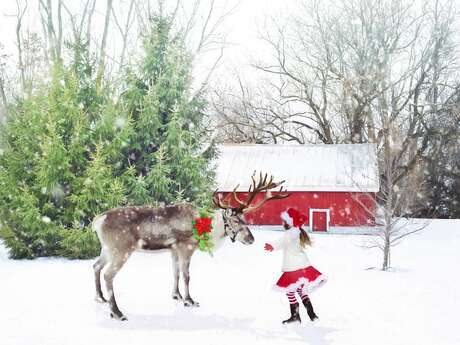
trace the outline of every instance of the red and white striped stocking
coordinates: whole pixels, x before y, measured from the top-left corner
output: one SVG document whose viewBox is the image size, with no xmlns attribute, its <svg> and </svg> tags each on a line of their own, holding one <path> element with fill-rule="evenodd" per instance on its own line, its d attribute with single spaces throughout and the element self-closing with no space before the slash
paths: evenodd
<svg viewBox="0 0 460 345">
<path fill-rule="evenodd" d="M 297 292 L 301 298 L 302 301 L 309 299 L 309 298 L 308 294 L 307 294 L 302 291 L 302 287 L 304 286 L 300 287 L 297 290 Z"/>
<path fill-rule="evenodd" d="M 292 292 L 287 292 L 286 294 L 290 304 L 296 304 L 297 302 L 297 300 L 295 296 L 295 292 L 294 291 Z"/>
</svg>

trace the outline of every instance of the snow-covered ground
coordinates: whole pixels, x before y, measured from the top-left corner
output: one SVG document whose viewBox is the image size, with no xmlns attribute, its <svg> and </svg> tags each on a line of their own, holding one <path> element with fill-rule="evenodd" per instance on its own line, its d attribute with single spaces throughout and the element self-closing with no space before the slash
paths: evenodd
<svg viewBox="0 0 460 345">
<path fill-rule="evenodd" d="M 308 253 L 315 266 L 329 276 L 329 282 L 311 296 L 320 321 L 312 325 L 302 309 L 302 325 L 284 326 L 279 322 L 288 316 L 289 308 L 285 297 L 270 288 L 278 276 L 281 262 L 280 253 L 267 253 L 262 250 L 264 242 L 281 236 L 279 232 L 255 230 L 256 242 L 251 246 L 227 243 L 211 258 L 206 254 L 199 253 L 192 259 L 191 295 L 201 303 L 201 307 L 189 309 L 170 299 L 172 280 L 170 255 L 166 252 L 154 254 L 137 253 L 130 259 L 115 281 L 119 305 L 130 320 L 125 322 L 111 320 L 106 306 L 94 302 L 92 261 L 71 261 L 60 259 L 40 259 L 32 261 L 8 261 L 4 247 L 0 247 L 0 344 L 42 345 L 169 344 L 304 344 L 327 345 L 399 345 L 414 344 L 460 345 L 459 319 L 460 307 L 460 221 L 434 221 L 427 229 L 407 239 L 395 249 L 392 257 L 395 268 L 390 272 L 366 269 L 380 264 L 380 253 L 360 248 L 365 236 L 341 235 L 313 235 L 315 243 Z"/>
</svg>

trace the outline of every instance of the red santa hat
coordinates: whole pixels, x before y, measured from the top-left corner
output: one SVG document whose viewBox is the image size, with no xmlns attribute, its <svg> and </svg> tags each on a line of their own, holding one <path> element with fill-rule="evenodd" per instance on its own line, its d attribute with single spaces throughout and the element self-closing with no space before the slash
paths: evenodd
<svg viewBox="0 0 460 345">
<path fill-rule="evenodd" d="M 292 227 L 299 227 L 302 225 L 306 222 L 306 216 L 302 214 L 297 210 L 293 208 L 289 208 L 289 209 L 281 213 L 281 219 L 283 220 Z"/>
</svg>

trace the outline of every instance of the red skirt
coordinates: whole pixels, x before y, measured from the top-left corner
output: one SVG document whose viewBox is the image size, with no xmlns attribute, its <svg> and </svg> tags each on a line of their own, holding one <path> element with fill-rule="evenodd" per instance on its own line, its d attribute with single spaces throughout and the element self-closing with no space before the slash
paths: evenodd
<svg viewBox="0 0 460 345">
<path fill-rule="evenodd" d="M 294 271 L 284 272 L 283 273 L 277 282 L 275 287 L 282 290 L 286 292 L 291 292 L 295 291 L 301 287 L 303 293 L 307 294 L 311 292 L 325 283 L 327 279 L 326 277 L 312 266 L 311 266 Z"/>
</svg>

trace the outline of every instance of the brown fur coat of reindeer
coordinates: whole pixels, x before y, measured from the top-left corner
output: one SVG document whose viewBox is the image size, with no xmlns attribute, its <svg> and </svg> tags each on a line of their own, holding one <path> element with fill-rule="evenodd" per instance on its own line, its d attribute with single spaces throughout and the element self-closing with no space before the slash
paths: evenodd
<svg viewBox="0 0 460 345">
<path fill-rule="evenodd" d="M 192 298 L 189 291 L 190 274 L 189 270 L 191 258 L 199 243 L 193 236 L 192 223 L 199 215 L 197 210 L 190 204 L 185 203 L 161 207 L 122 207 L 109 210 L 96 217 L 93 222 L 93 228 L 97 233 L 101 246 L 101 253 L 94 266 L 96 293 L 96 300 L 100 302 L 107 302 L 102 292 L 101 285 L 101 271 L 105 268 L 104 277 L 112 317 L 121 320 L 127 319 L 120 310 L 116 302 L 113 283 L 115 277 L 134 251 L 139 250 L 153 251 L 163 249 L 169 249 L 172 255 L 174 274 L 174 285 L 172 295 L 173 299 L 183 300 L 185 306 L 199 306 Z M 233 242 L 238 241 L 249 246 L 254 242 L 254 238 L 246 222 L 244 215 L 259 208 L 266 202 L 270 200 L 286 198 L 289 194 L 284 193 L 281 186 L 284 181 L 278 182 L 273 182 L 273 176 L 269 179 L 261 174 L 256 182 L 255 174 L 251 177 L 252 183 L 245 201 L 240 200 L 235 192 L 238 186 L 222 200 L 214 194 L 213 202 L 216 209 L 212 222 L 213 230 L 211 234 L 213 243 L 218 242 L 228 236 Z M 184 288 L 184 298 L 179 292 L 179 282 L 180 272 L 183 276 Z M 265 192 L 264 197 L 254 205 L 252 205 L 256 195 Z M 278 193 L 272 195 L 271 190 L 280 186 Z M 233 196 L 233 202 L 229 200 Z"/>
</svg>

